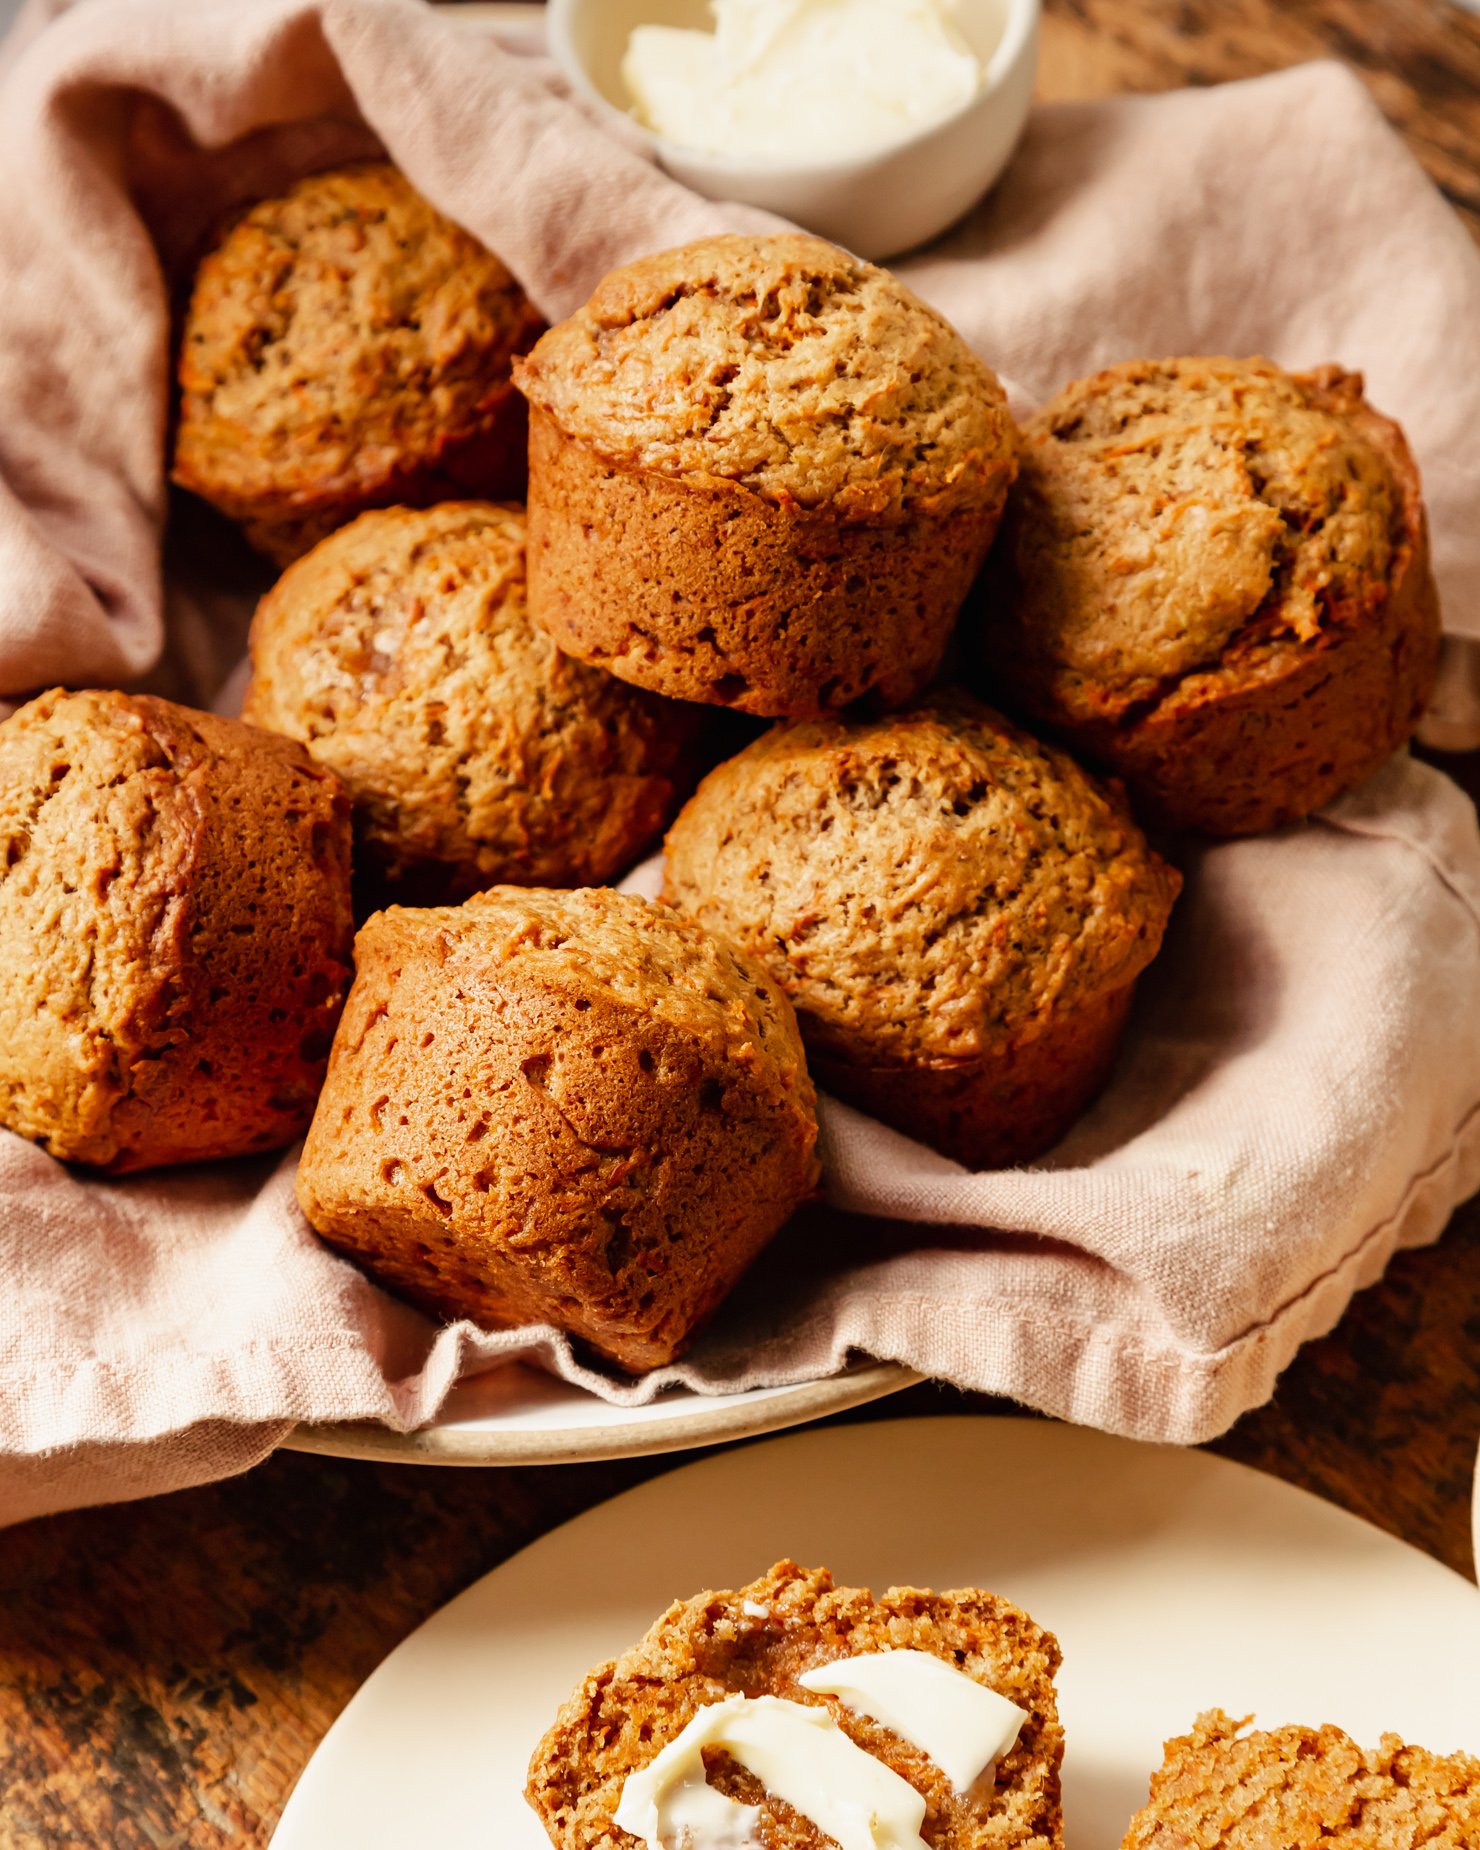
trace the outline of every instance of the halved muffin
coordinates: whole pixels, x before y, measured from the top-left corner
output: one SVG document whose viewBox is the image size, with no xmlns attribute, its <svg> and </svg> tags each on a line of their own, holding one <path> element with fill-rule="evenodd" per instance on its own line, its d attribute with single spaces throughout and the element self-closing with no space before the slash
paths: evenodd
<svg viewBox="0 0 1480 1850">
<path fill-rule="evenodd" d="M 921 1818 L 920 1833 L 933 1850 L 1061 1850 L 1062 1832 L 1059 1774 L 1063 1745 L 1053 1683 L 1060 1659 L 1056 1640 L 1022 1611 L 989 1592 L 891 1588 L 878 1597 L 865 1589 L 836 1586 L 826 1568 L 807 1570 L 784 1560 L 752 1584 L 733 1591 L 708 1591 L 671 1606 L 636 1647 L 592 1671 L 562 1708 L 532 1757 L 526 1795 L 558 1850 L 637 1850 L 644 1840 L 616 1823 L 625 1788 L 710 1707 L 736 1699 L 804 1705 L 830 1762 L 849 1759 L 847 1747 L 829 1735 L 829 1725 L 908 1788 Z M 834 1671 L 852 1658 L 920 1652 L 1022 1711 L 1010 1745 L 963 1787 L 914 1738 L 809 1685 L 809 1672 Z M 709 1790 L 746 1808 L 751 1839 L 765 1850 L 817 1850 L 831 1842 L 812 1817 L 785 1801 L 731 1754 L 710 1748 L 703 1759 Z"/>
<path fill-rule="evenodd" d="M 1131 1822 L 1121 1850 L 1354 1850 L 1474 1850 L 1480 1843 L 1480 1760 L 1463 1753 L 1444 1757 L 1387 1734 L 1377 1750 L 1364 1750 L 1339 1728 L 1293 1726 L 1255 1732 L 1216 1709 L 1200 1716 L 1189 1734 L 1167 1742 L 1163 1767 L 1152 1776 L 1149 1802 Z"/>
</svg>

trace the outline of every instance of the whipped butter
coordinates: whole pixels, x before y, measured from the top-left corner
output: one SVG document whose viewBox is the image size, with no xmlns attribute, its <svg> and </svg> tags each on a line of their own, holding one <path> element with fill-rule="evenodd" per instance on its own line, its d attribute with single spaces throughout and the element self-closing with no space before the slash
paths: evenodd
<svg viewBox="0 0 1480 1850">
<path fill-rule="evenodd" d="M 652 1762 L 626 1778 L 613 1822 L 655 1850 L 749 1850 L 760 1842 L 755 1833 L 756 1809 L 742 1805 L 706 1785 L 702 1750 L 707 1747 L 722 1750 L 753 1774 L 769 1792 L 805 1816 L 844 1850 L 928 1850 L 920 1833 L 926 1810 L 924 1798 L 904 1779 L 851 1741 L 825 1709 L 768 1696 L 751 1699 L 736 1695 L 702 1708 Z"/>
<path fill-rule="evenodd" d="M 932 1654 L 910 1650 L 898 1650 L 844 1658 L 802 1673 L 797 1680 L 805 1689 L 834 1696 L 855 1712 L 879 1722 L 925 1753 L 944 1773 L 958 1793 L 966 1792 L 1015 1745 L 1027 1712 Z"/>
<path fill-rule="evenodd" d="M 871 153 L 957 111 L 981 88 L 982 66 L 952 20 L 955 0 L 710 0 L 716 28 L 711 32 L 657 25 L 640 25 L 632 31 L 621 71 L 641 122 L 675 143 L 703 153 L 810 163 Z"/>
</svg>

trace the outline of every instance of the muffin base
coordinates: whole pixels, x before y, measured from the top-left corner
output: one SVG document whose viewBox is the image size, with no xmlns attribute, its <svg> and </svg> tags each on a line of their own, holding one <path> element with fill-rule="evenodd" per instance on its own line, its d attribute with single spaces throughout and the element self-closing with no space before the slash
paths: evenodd
<svg viewBox="0 0 1480 1850">
<path fill-rule="evenodd" d="M 1105 1086 L 1112 1070 L 1135 990 L 1134 982 L 1087 999 L 1030 1039 L 1010 1040 L 979 1060 L 875 1066 L 808 1042 L 809 1068 L 819 1088 L 974 1170 L 1011 1167 L 1028 1163 L 1056 1144 Z"/>
<path fill-rule="evenodd" d="M 863 701 L 880 710 L 906 704 L 934 677 L 961 606 L 999 524 L 1010 471 L 1004 466 L 998 496 L 981 506 L 940 516 L 920 513 L 894 525 L 851 523 L 824 511 L 780 506 L 733 482 L 680 480 L 610 462 L 535 409 L 530 421 L 529 594 L 531 613 L 563 650 L 653 692 L 768 717 L 813 717 Z"/>
</svg>

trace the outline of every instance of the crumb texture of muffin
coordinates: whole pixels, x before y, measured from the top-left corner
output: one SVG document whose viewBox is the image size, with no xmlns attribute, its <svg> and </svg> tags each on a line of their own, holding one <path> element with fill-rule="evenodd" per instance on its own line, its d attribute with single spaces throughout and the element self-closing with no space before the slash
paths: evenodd
<svg viewBox="0 0 1480 1850">
<path fill-rule="evenodd" d="M 988 690 L 1013 702 L 1124 776 L 1150 809 L 1172 825 L 1244 835 L 1302 817 L 1372 771 L 1408 738 L 1433 688 L 1440 625 L 1418 474 L 1400 429 L 1365 403 L 1361 377 L 1332 368 L 1294 376 L 1263 360 L 1204 359 L 1128 362 L 1067 386 L 1025 428 L 1020 474 L 972 621 Z"/>
<path fill-rule="evenodd" d="M 654 690 L 764 715 L 807 716 L 867 699 L 894 706 L 915 695 L 935 672 L 961 603 L 993 537 L 1016 465 L 1016 434 L 999 381 L 946 322 L 891 275 L 812 237 L 789 234 L 768 238 L 720 237 L 642 259 L 607 276 L 583 309 L 548 332 L 514 372 L 532 407 L 530 464 L 531 598 L 535 616 L 567 650 Z"/>
<path fill-rule="evenodd" d="M 336 780 L 293 742 L 149 696 L 52 690 L 0 724 L 0 1120 L 64 1160 L 120 1171 L 272 1149 L 289 1143 L 309 1123 L 350 974 L 349 809 Z"/>
<path fill-rule="evenodd" d="M 1163 1767 L 1152 1777 L 1149 1802 L 1132 1821 L 1121 1850 L 1463 1850 L 1480 1845 L 1480 1760 L 1461 1753 L 1445 1757 L 1387 1735 L 1376 1750 L 1364 1750 L 1339 1728 L 1289 1726 L 1266 1732 L 1252 1731 L 1216 1709 L 1199 1717 L 1191 1733 L 1167 1742 Z"/>
<path fill-rule="evenodd" d="M 817 1181 L 815 1103 L 792 1010 L 764 972 L 685 918 L 609 889 L 563 891 L 498 887 L 453 908 L 391 908 L 370 918 L 355 940 L 356 975 L 299 1171 L 298 1196 L 311 1226 L 389 1287 L 433 1314 L 499 1328 L 548 1322 L 583 1338 L 601 1355 L 635 1372 L 671 1361 Z"/>
<path fill-rule="evenodd" d="M 436 210 L 389 163 L 365 163 L 311 175 L 239 216 L 199 265 L 186 314 L 179 363 L 180 410 L 173 478 L 243 525 L 252 543 L 282 564 L 366 508 L 478 494 L 499 498 L 523 493 L 528 419 L 510 376 L 512 359 L 535 341 L 544 325 L 501 260 Z"/>
<path fill-rule="evenodd" d="M 526 603 L 523 509 L 490 503 L 448 503 L 429 509 L 367 512 L 291 566 L 259 606 L 252 632 L 253 675 L 244 710 L 249 721 L 300 740 L 342 779 L 356 811 L 357 874 L 370 872 L 397 896 L 451 901 L 494 884 L 577 886 L 600 883 L 631 865 L 659 834 L 685 790 L 696 736 L 697 709 L 661 700 L 563 655 L 529 619 Z"/>
<path fill-rule="evenodd" d="M 562 1708 L 532 1757 L 526 1795 L 557 1850 L 641 1850 L 640 1841 L 613 1822 L 624 1782 L 678 1735 L 700 1709 L 731 1696 L 771 1696 L 824 1707 L 849 1738 L 913 1786 L 927 1801 L 922 1835 L 933 1850 L 1061 1850 L 1060 1764 L 1064 1747 L 1053 1685 L 1060 1657 L 1056 1640 L 1019 1609 L 987 1591 L 892 1588 L 876 1598 L 869 1590 L 836 1586 L 829 1572 L 782 1561 L 753 1584 L 734 1591 L 709 1591 L 671 1606 L 635 1648 L 593 1670 Z M 960 1794 L 931 1759 L 894 1731 L 797 1681 L 806 1671 L 846 1657 L 898 1650 L 930 1653 L 1019 1706 L 1029 1718 L 989 1781 Z M 823 1850 L 833 1842 L 729 1757 L 707 1759 L 708 1780 L 725 1795 L 761 1809 L 757 1827 L 765 1850 Z"/>
<path fill-rule="evenodd" d="M 957 695 L 873 721 L 816 720 L 777 727 L 707 776 L 668 833 L 665 898 L 756 957 L 793 999 L 818 1084 L 975 1168 L 1025 1161 L 1052 1144 L 1105 1081 L 1137 977 L 1158 951 L 1181 878 L 1149 848 L 1117 789 L 1096 782 L 1061 751 L 1035 741 L 977 702 Z"/>
</svg>

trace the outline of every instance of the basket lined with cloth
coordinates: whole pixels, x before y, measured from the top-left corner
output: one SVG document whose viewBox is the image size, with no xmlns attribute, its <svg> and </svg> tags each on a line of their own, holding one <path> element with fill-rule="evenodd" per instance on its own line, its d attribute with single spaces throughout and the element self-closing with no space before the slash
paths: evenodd
<svg viewBox="0 0 1480 1850">
<path fill-rule="evenodd" d="M 1264 1398 L 1301 1341 L 1327 1328 L 1398 1247 L 1430 1240 L 1480 1179 L 1480 848 L 1472 806 L 1441 774 L 1401 757 L 1305 825 L 1186 854 L 1187 889 L 1110 1090 L 1048 1160 L 1033 1168 L 972 1174 L 843 1106 L 823 1101 L 830 1214 L 806 1214 L 780 1236 L 686 1359 L 637 1383 L 590 1369 L 555 1330 L 436 1329 L 316 1242 L 293 1201 L 294 1154 L 100 1182 L 0 1134 L 1 1518 L 162 1490 L 248 1467 L 302 1420 L 426 1421 L 462 1371 L 525 1355 L 613 1400 L 647 1399 L 673 1380 L 714 1392 L 812 1378 L 863 1352 L 1109 1429 L 1175 1442 L 1207 1438 Z M 0 321 L 0 694 L 15 702 L 40 686 L 140 684 L 211 706 L 240 658 L 251 587 L 217 580 L 213 555 L 170 541 L 161 578 L 172 300 L 204 231 L 228 209 L 328 163 L 387 152 L 431 202 L 499 253 L 546 317 L 569 312 L 610 267 L 644 251 L 769 220 L 692 196 L 586 118 L 540 60 L 407 0 L 216 0 L 183 13 L 163 0 L 120 0 L 59 19 L 10 56 L 0 92 L 0 259 L 10 280 Z M 1480 636 L 1480 487 L 1470 449 L 1480 407 L 1480 256 L 1350 75 L 1319 64 L 1221 90 L 1040 108 L 1004 182 L 962 228 L 899 270 L 1006 378 L 1021 411 L 1072 377 L 1133 354 L 1224 352 L 1363 368 L 1372 401 L 1404 422 L 1423 470 L 1447 622 Z"/>
</svg>

